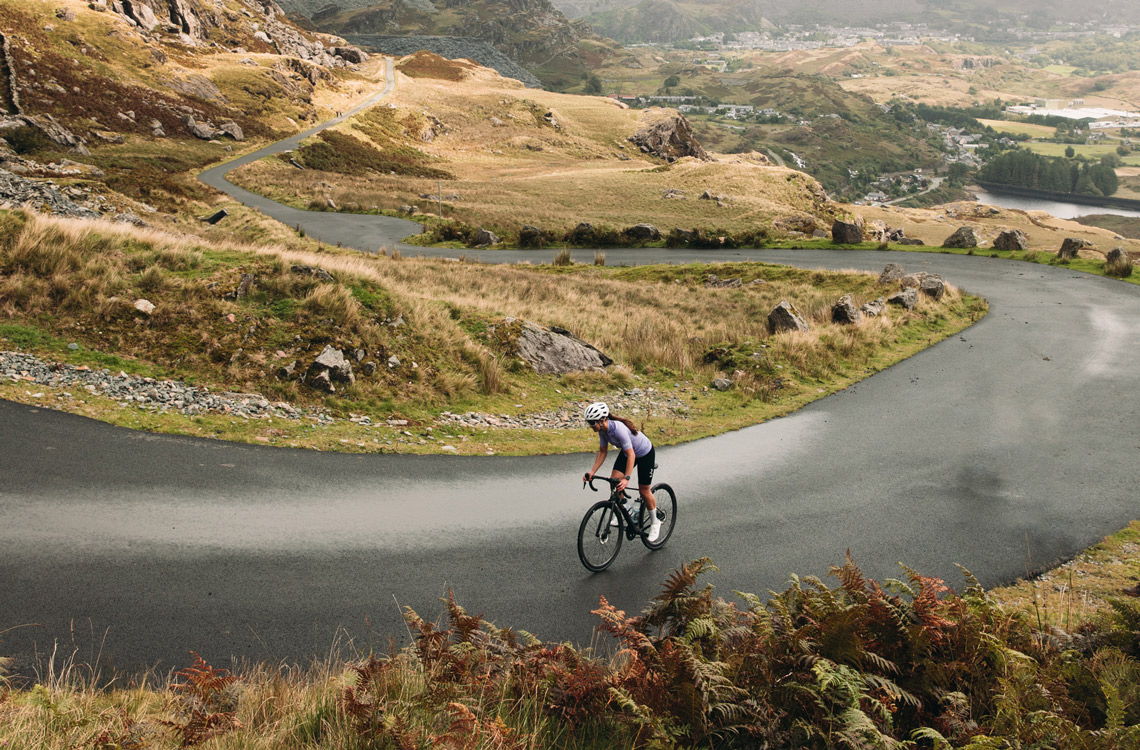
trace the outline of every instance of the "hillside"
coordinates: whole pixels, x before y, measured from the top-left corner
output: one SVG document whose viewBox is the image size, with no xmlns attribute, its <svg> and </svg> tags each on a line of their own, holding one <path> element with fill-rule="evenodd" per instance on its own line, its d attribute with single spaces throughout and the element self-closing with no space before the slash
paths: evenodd
<svg viewBox="0 0 1140 750">
<path fill-rule="evenodd" d="M 583 79 L 599 55 L 606 56 L 612 52 L 587 26 L 569 21 L 546 0 L 424 0 L 413 3 L 396 0 L 365 2 L 361 0 L 345 0 L 339 3 L 295 2 L 291 7 L 308 16 L 319 30 L 342 35 L 421 36 L 468 37 L 486 42 L 537 76 L 550 88 L 563 89 Z"/>
<path fill-rule="evenodd" d="M 900 21 L 927 23 L 937 27 L 959 27 L 987 33 L 990 28 L 1003 30 L 1008 27 L 1047 28 L 1053 23 L 1085 22 L 1091 20 L 1088 10 L 1060 0 L 1012 0 L 997 7 L 981 0 L 956 0 L 946 3 L 929 0 L 804 0 L 795 4 L 772 0 L 711 0 L 704 2 L 677 0 L 554 0 L 554 4 L 571 18 L 583 18 L 601 33 L 625 42 L 644 41 L 675 42 L 699 34 L 750 30 L 759 32 L 762 18 L 777 24 L 832 25 L 863 26 Z M 1098 20 L 1111 19 L 1118 23 L 1134 23 L 1140 20 L 1140 9 L 1131 0 L 1108 0 L 1098 5 L 1095 16 Z"/>
<path fill-rule="evenodd" d="M 399 61 L 400 79 L 390 102 L 394 109 L 380 108 L 336 129 L 338 133 L 378 152 L 414 149 L 419 163 L 443 174 L 444 215 L 512 237 L 526 224 L 561 234 L 584 222 L 619 230 L 645 221 L 668 229 L 702 227 L 744 232 L 783 219 L 790 225 L 829 226 L 836 206 L 825 199 L 816 182 L 800 172 L 767 166 L 767 158 L 747 155 L 711 159 L 663 156 L 642 152 L 629 138 L 658 124 L 669 131 L 685 127 L 671 110 L 632 110 L 609 98 L 576 96 L 527 89 L 488 70 L 422 53 Z M 336 205 L 374 206 L 393 211 L 416 205 L 428 216 L 436 213 L 437 176 L 375 173 L 343 174 L 346 168 L 334 166 L 335 178 L 310 169 L 302 172 L 279 160 L 264 160 L 235 173 L 243 185 L 297 206 L 321 205 L 329 196 Z M 700 200 L 705 192 L 721 200 Z M 336 184 L 330 192 L 323 183 Z"/>
</svg>

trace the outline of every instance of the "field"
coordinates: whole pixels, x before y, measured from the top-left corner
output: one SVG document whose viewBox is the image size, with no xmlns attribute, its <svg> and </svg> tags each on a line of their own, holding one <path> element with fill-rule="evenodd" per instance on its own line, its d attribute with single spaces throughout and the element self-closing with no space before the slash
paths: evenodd
<svg viewBox="0 0 1140 750">
<path fill-rule="evenodd" d="M 1075 144 L 1071 145 L 1059 143 L 1050 143 L 1028 142 L 1022 147 L 1035 153 L 1051 157 L 1060 157 L 1065 156 L 1066 149 L 1071 147 L 1077 156 L 1083 156 L 1091 160 L 1097 160 L 1108 154 L 1116 154 L 1116 145 L 1112 143 L 1096 144 Z M 1140 154 L 1129 154 L 1121 157 L 1125 166 L 1140 166 Z"/>
<path fill-rule="evenodd" d="M 1020 135 L 1027 135 L 1033 138 L 1040 139 L 1052 138 L 1056 132 L 1056 128 L 1048 126 L 1002 120 L 992 120 L 982 119 L 978 121 L 983 125 L 990 127 L 999 132 Z"/>
</svg>

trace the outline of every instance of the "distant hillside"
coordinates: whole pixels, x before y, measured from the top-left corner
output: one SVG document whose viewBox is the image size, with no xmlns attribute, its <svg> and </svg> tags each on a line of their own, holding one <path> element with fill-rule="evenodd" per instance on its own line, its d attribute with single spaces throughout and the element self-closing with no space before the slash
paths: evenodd
<svg viewBox="0 0 1140 750">
<path fill-rule="evenodd" d="M 549 88 L 560 89 L 576 84 L 588 74 L 598 47 L 592 30 L 584 24 L 571 22 L 546 0 L 368 0 L 338 0 L 334 5 L 322 0 L 287 0 L 284 7 L 306 15 L 322 31 L 350 36 L 372 35 L 385 36 L 466 37 L 486 42 L 534 74 Z"/>
<path fill-rule="evenodd" d="M 1140 5 L 1131 0 L 1105 0 L 1091 9 L 1061 0 L 1007 0 L 997 10 L 989 0 L 804 0 L 790 4 L 781 0 L 705 0 L 701 2 L 670 0 L 552 0 L 568 17 L 585 19 L 600 34 L 624 42 L 672 42 L 717 32 L 760 30 L 763 18 L 775 23 L 865 25 L 895 21 L 925 22 L 934 25 L 997 26 L 1003 28 L 1013 25 L 1047 28 L 1051 22 L 1099 21 L 1109 23 L 1134 23 L 1140 21 Z"/>
</svg>

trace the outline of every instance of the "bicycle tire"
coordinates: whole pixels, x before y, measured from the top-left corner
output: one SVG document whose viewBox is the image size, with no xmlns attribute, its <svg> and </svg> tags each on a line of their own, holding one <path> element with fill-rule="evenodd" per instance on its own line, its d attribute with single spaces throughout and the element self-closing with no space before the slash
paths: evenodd
<svg viewBox="0 0 1140 750">
<path fill-rule="evenodd" d="M 590 508 L 583 518 L 579 528 L 577 546 L 579 557 L 584 567 L 593 572 L 603 571 L 613 562 L 620 550 L 625 530 L 625 520 L 619 513 L 617 517 L 619 522 L 617 526 L 611 526 L 610 522 L 614 515 L 613 507 L 609 501 L 599 501 Z"/>
<path fill-rule="evenodd" d="M 646 547 L 651 550 L 657 550 L 663 547 L 673 532 L 676 520 L 676 499 L 675 494 L 671 486 L 665 483 L 659 483 L 650 489 L 656 499 L 658 517 L 662 520 L 661 530 L 657 539 L 653 542 L 648 542 L 647 533 L 649 526 L 648 509 L 642 504 L 639 521 L 640 527 L 646 531 L 641 534 L 641 540 Z"/>
</svg>

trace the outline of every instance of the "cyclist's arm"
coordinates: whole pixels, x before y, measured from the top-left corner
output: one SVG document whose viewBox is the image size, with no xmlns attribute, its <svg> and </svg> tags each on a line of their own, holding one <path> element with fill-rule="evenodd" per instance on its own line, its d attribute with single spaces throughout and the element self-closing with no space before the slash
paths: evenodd
<svg viewBox="0 0 1140 750">
<path fill-rule="evenodd" d="M 625 475 L 621 480 L 617 487 L 618 490 L 624 490 L 628 484 L 636 463 L 636 455 L 634 449 L 631 447 L 624 450 L 627 461 L 626 466 Z"/>
<path fill-rule="evenodd" d="M 593 466 L 590 472 L 585 476 L 589 477 L 593 477 L 604 462 L 608 451 L 608 444 L 604 444 L 599 449 Z"/>
</svg>

